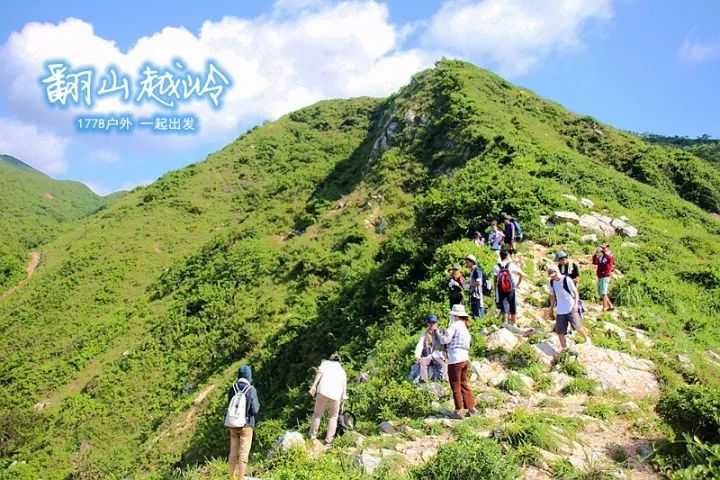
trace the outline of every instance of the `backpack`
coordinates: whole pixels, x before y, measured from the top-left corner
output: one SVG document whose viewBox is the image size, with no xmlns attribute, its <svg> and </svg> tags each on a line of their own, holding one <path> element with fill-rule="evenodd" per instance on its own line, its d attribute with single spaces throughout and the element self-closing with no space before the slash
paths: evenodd
<svg viewBox="0 0 720 480">
<path fill-rule="evenodd" d="M 490 296 L 492 292 L 492 283 L 490 279 L 485 273 L 483 270 L 482 277 L 482 294 L 486 296 Z"/>
<path fill-rule="evenodd" d="M 498 267 L 500 268 L 499 272 L 497 276 L 497 280 L 498 290 L 502 293 L 508 294 L 514 292 L 514 286 L 513 281 L 509 267 L 509 262 L 504 267 L 499 262 Z"/>
<path fill-rule="evenodd" d="M 578 316 L 583 319 L 585 311 L 584 303 L 578 297 Z M 569 287 L 568 281 L 571 280 L 566 274 L 563 280 L 563 288 L 568 294 L 573 295 L 573 294 Z M 554 281 L 551 279 L 551 288 Z"/>
<path fill-rule="evenodd" d="M 252 386 L 248 382 L 242 390 L 238 388 L 237 384 L 233 384 L 234 394 L 227 408 L 227 410 L 224 423 L 226 427 L 235 428 L 245 427 L 247 424 L 247 401 L 246 394 Z"/>
<path fill-rule="evenodd" d="M 515 237 L 518 240 L 522 240 L 524 235 L 523 231 L 519 223 L 516 219 L 513 219 L 512 222 L 514 227 Z"/>
<path fill-rule="evenodd" d="M 569 278 L 566 274 L 563 278 L 563 287 L 566 292 L 571 295 L 573 295 L 573 294 L 568 285 L 568 280 Z M 554 281 L 555 280 L 550 280 L 551 284 L 551 288 Z"/>
</svg>

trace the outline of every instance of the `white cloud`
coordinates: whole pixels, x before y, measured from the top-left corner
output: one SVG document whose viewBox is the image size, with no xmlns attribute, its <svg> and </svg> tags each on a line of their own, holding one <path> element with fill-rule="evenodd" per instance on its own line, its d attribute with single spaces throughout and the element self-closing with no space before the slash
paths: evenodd
<svg viewBox="0 0 720 480">
<path fill-rule="evenodd" d="M 11 119 L 0 117 L 0 153 L 9 154 L 39 170 L 51 175 L 65 172 L 67 165 L 64 155 L 67 142 L 64 138 L 44 130 L 39 129 L 35 126 Z"/>
<path fill-rule="evenodd" d="M 694 37 L 690 37 L 685 40 L 678 53 L 680 59 L 688 62 L 699 63 L 720 59 L 720 42 L 705 42 Z"/>
<path fill-rule="evenodd" d="M 426 44 L 436 45 L 492 67 L 507 75 L 522 74 L 533 68 L 550 53 L 557 51 L 575 50 L 582 47 L 581 35 L 584 24 L 593 19 L 606 20 L 612 17 L 612 0 L 482 0 L 478 1 L 446 1 L 432 19 L 425 40 Z"/>
<path fill-rule="evenodd" d="M 91 162 L 114 163 L 119 163 L 121 160 L 121 156 L 117 152 L 104 148 L 102 149 L 95 150 L 90 153 L 89 158 Z"/>
</svg>

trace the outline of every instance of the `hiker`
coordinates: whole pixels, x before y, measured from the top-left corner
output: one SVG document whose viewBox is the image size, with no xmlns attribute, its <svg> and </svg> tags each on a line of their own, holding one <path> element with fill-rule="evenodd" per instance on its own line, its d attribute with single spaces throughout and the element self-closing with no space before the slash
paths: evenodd
<svg viewBox="0 0 720 480">
<path fill-rule="evenodd" d="M 447 346 L 448 366 L 448 374 L 450 385 L 453 395 L 455 410 L 450 418 L 459 419 L 463 417 L 462 409 L 466 409 L 472 414 L 477 414 L 475 399 L 468 382 L 468 370 L 470 365 L 469 356 L 469 350 L 471 342 L 471 336 L 466 325 L 468 316 L 463 305 L 458 304 L 453 306 L 450 312 L 450 326 L 445 330 L 435 330 L 433 334 L 435 342 Z"/>
<path fill-rule="evenodd" d="M 451 268 L 451 276 L 448 282 L 450 308 L 451 307 L 456 304 L 463 304 L 463 289 L 466 282 L 461 270 L 460 265 L 456 264 Z"/>
<path fill-rule="evenodd" d="M 482 234 L 481 232 L 477 231 L 474 234 L 474 242 L 477 247 L 483 247 L 485 244 L 485 239 Z"/>
<path fill-rule="evenodd" d="M 501 261 L 494 267 L 494 282 L 496 294 L 496 303 L 497 309 L 503 313 L 505 323 L 516 324 L 517 316 L 517 311 L 516 290 L 521 283 L 524 277 L 523 271 L 513 262 L 509 258 L 509 253 L 504 250 L 500 252 Z"/>
<path fill-rule="evenodd" d="M 437 328 L 438 319 L 434 313 L 427 316 L 427 328 L 421 335 L 415 349 L 415 363 L 419 365 L 419 377 L 421 382 L 428 383 L 428 366 L 433 365 L 439 372 L 440 380 L 446 381 L 448 377 L 447 372 L 448 367 L 446 355 L 443 347 L 433 335 Z"/>
<path fill-rule="evenodd" d="M 572 279 L 576 285 L 579 283 L 580 272 L 578 264 L 570 261 L 568 254 L 564 250 L 560 250 L 556 252 L 554 259 L 557 264 L 559 273 Z"/>
<path fill-rule="evenodd" d="M 467 286 L 470 292 L 471 306 L 472 315 L 476 318 L 485 316 L 483 293 L 489 293 L 487 290 L 490 283 L 487 277 L 480 266 L 478 264 L 476 257 L 473 255 L 467 255 L 464 260 L 471 272 L 469 282 Z"/>
<path fill-rule="evenodd" d="M 250 365 L 241 365 L 238 371 L 238 380 L 229 387 L 227 394 L 228 402 L 225 424 L 230 430 L 230 448 L 228 461 L 231 480 L 236 478 L 244 479 L 252 443 L 253 433 L 260 407 L 256 390 L 252 383 L 252 371 Z"/>
<path fill-rule="evenodd" d="M 338 418 L 343 404 L 347 398 L 347 375 L 340 363 L 341 359 L 337 353 L 333 353 L 328 360 L 322 361 L 309 392 L 311 396 L 315 397 L 315 405 L 309 432 L 309 438 L 315 439 L 319 430 L 321 419 L 327 409 L 329 414 L 325 444 L 330 445 L 336 433 Z"/>
<path fill-rule="evenodd" d="M 611 311 L 615 309 L 614 305 L 609 298 L 609 288 L 610 278 L 613 272 L 615 257 L 613 253 L 611 252 L 607 243 L 602 243 L 597 247 L 592 259 L 592 263 L 598 267 L 596 273 L 598 280 L 598 292 L 602 299 L 603 303 L 603 311 Z"/>
<path fill-rule="evenodd" d="M 547 267 L 547 271 L 549 278 L 550 307 L 551 315 L 555 320 L 555 331 L 558 335 L 562 350 L 566 348 L 566 337 L 568 333 L 568 326 L 581 333 L 589 340 L 589 335 L 587 331 L 581 324 L 581 320 L 578 313 L 580 299 L 578 290 L 574 282 L 567 276 L 561 274 L 557 266 L 551 265 Z"/>
<path fill-rule="evenodd" d="M 554 259 L 557 264 L 559 273 L 564 276 L 566 276 L 573 280 L 575 286 L 578 286 L 580 278 L 580 270 L 578 264 L 570 261 L 568 254 L 562 250 L 556 252 Z M 582 321 L 585 311 L 584 304 L 582 298 L 579 298 L 578 309 L 578 315 Z"/>
<path fill-rule="evenodd" d="M 504 233 L 498 228 L 497 221 L 493 220 L 491 224 L 490 232 L 488 234 L 487 242 L 495 253 L 499 262 L 500 259 L 500 251 L 502 248 L 504 236 Z"/>
<path fill-rule="evenodd" d="M 522 239 L 523 233 L 518 221 L 509 215 L 506 215 L 504 219 L 504 229 L 503 231 L 506 248 L 511 257 L 514 258 L 517 252 L 517 241 Z"/>
</svg>

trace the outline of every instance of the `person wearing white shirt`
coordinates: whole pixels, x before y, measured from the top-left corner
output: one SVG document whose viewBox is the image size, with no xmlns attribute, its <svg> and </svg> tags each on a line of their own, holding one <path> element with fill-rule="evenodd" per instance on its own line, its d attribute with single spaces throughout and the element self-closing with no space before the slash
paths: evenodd
<svg viewBox="0 0 720 480">
<path fill-rule="evenodd" d="M 460 419 L 464 408 L 468 409 L 471 414 L 477 414 L 475 398 L 468 382 L 469 358 L 469 350 L 472 339 L 466 324 L 469 318 L 462 304 L 455 304 L 450 312 L 451 318 L 451 325 L 445 331 L 436 331 L 434 335 L 437 342 L 447 346 L 448 362 L 448 373 L 450 385 L 453 395 L 455 410 L 451 418 Z"/>
<path fill-rule="evenodd" d="M 347 375 L 340 363 L 340 356 L 336 352 L 327 359 L 322 361 L 309 392 L 311 396 L 315 397 L 315 406 L 308 436 L 312 439 L 316 438 L 322 418 L 326 410 L 329 412 L 328 425 L 325 441 L 326 444 L 330 444 L 335 436 L 338 418 L 342 405 L 347 398 Z"/>
<path fill-rule="evenodd" d="M 582 327 L 580 318 L 578 314 L 579 298 L 579 293 L 573 280 L 569 277 L 560 274 L 558 267 L 551 265 L 547 268 L 548 275 L 550 279 L 549 289 L 551 314 L 556 318 L 555 331 L 558 335 L 562 350 L 566 348 L 566 336 L 568 332 L 568 326 L 581 333 L 589 340 L 589 336 L 586 329 Z"/>
</svg>

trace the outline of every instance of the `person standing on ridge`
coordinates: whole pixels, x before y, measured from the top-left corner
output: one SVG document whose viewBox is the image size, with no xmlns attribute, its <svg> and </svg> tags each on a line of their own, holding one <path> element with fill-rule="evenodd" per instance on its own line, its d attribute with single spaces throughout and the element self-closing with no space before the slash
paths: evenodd
<svg viewBox="0 0 720 480">
<path fill-rule="evenodd" d="M 518 222 L 510 215 L 505 215 L 503 232 L 506 249 L 513 260 L 517 252 L 517 241 L 521 239 L 521 233 L 518 228 L 519 226 Z"/>
<path fill-rule="evenodd" d="M 439 369 L 441 380 L 447 380 L 448 376 L 447 369 L 448 371 L 447 359 L 444 351 L 444 347 L 439 343 L 434 335 L 437 329 L 438 318 L 434 313 L 427 316 L 427 328 L 421 335 L 415 349 L 415 362 L 420 365 L 420 378 L 421 382 L 427 383 L 429 378 L 428 371 L 428 367 L 432 364 Z"/>
<path fill-rule="evenodd" d="M 322 361 L 309 392 L 311 396 L 315 397 L 315 405 L 309 432 L 309 438 L 315 439 L 319 429 L 321 420 L 326 410 L 329 412 L 327 431 L 325 439 L 325 445 L 331 444 L 336 432 L 338 419 L 342 406 L 347 398 L 347 375 L 340 363 L 341 359 L 337 353 L 333 353 L 328 360 Z"/>
<path fill-rule="evenodd" d="M 255 387 L 252 384 L 252 371 L 250 365 L 241 365 L 238 371 L 238 380 L 229 387 L 227 394 L 227 409 L 225 424 L 230 430 L 230 444 L 228 461 L 231 480 L 238 478 L 242 480 L 245 476 L 252 443 L 254 429 L 260 409 L 260 405 Z"/>
<path fill-rule="evenodd" d="M 485 316 L 483 292 L 486 287 L 486 282 L 487 278 L 482 269 L 478 264 L 476 257 L 473 255 L 469 255 L 464 258 L 467 267 L 471 270 L 468 286 L 470 292 L 471 310 L 474 318 L 483 317 Z"/>
<path fill-rule="evenodd" d="M 500 251 L 502 248 L 504 237 L 504 233 L 498 228 L 497 221 L 493 220 L 491 223 L 491 227 L 490 231 L 488 235 L 487 242 L 495 253 L 497 257 L 498 261 L 500 261 Z"/>
<path fill-rule="evenodd" d="M 466 324 L 468 316 L 463 305 L 454 305 L 450 312 L 451 325 L 445 330 L 435 330 L 434 335 L 436 343 L 447 345 L 448 365 L 448 374 L 450 385 L 453 395 L 455 410 L 450 417 L 456 419 L 461 419 L 463 409 L 467 409 L 470 414 L 477 414 L 476 402 L 468 381 L 469 357 L 469 351 L 472 339 Z"/>
<path fill-rule="evenodd" d="M 555 261 L 558 265 L 558 270 L 561 275 L 566 276 L 574 281 L 576 288 L 579 284 L 580 278 L 580 270 L 578 264 L 570 261 L 567 252 L 560 250 L 555 253 Z M 585 310 L 582 298 L 580 298 L 578 305 L 578 315 L 582 321 Z"/>
<path fill-rule="evenodd" d="M 610 279 L 613 273 L 615 258 L 614 254 L 611 252 L 607 243 L 603 243 L 597 247 L 592 259 L 592 263 L 597 266 L 596 274 L 598 279 L 598 292 L 602 299 L 603 303 L 603 311 L 611 311 L 615 309 L 614 305 L 609 298 L 609 287 Z"/>
<path fill-rule="evenodd" d="M 558 335 L 562 350 L 566 348 L 566 338 L 568 331 L 568 326 L 581 333 L 589 340 L 589 335 L 587 331 L 581 324 L 581 320 L 578 314 L 579 302 L 579 293 L 575 284 L 569 277 L 560 274 L 558 267 L 551 265 L 547 267 L 547 271 L 549 278 L 549 287 L 551 316 L 555 319 L 555 331 Z"/>
<path fill-rule="evenodd" d="M 451 270 L 451 276 L 448 282 L 450 308 L 451 307 L 456 304 L 463 304 L 463 292 L 465 281 L 465 279 L 460 269 L 460 265 L 454 265 Z"/>
<path fill-rule="evenodd" d="M 496 294 L 496 303 L 498 310 L 502 311 L 504 318 L 504 322 L 514 326 L 517 320 L 517 311 L 516 290 L 521 283 L 524 277 L 523 271 L 513 262 L 508 257 L 508 252 L 500 251 L 501 261 L 494 267 L 494 282 Z"/>
</svg>

